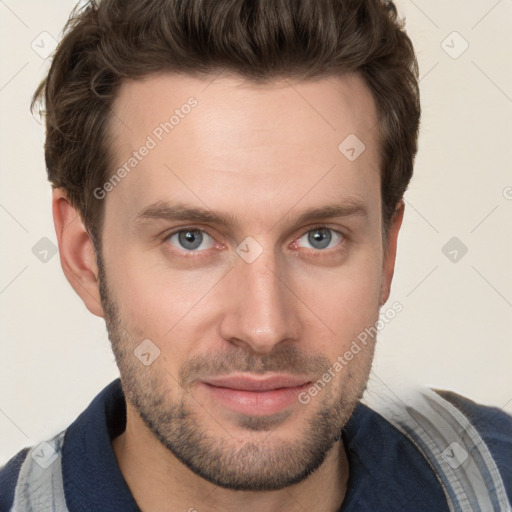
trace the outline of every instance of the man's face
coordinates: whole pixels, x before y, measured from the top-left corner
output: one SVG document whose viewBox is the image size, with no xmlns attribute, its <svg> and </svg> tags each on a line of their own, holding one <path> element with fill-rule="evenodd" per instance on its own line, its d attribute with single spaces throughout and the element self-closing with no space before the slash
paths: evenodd
<svg viewBox="0 0 512 512">
<path fill-rule="evenodd" d="M 205 80 L 168 74 L 123 84 L 115 105 L 111 129 L 115 156 L 112 174 L 138 152 L 124 176 L 105 197 L 101 283 L 103 310 L 127 399 L 129 420 L 145 426 L 179 459 L 198 475 L 224 487 L 250 490 L 278 489 L 299 481 L 323 462 L 366 386 L 375 344 L 371 338 L 342 370 L 333 368 L 361 332 L 376 323 L 386 281 L 383 250 L 376 110 L 370 92 L 356 75 L 307 82 L 254 85 L 233 76 Z M 342 152 L 337 146 L 354 133 L 366 148 L 354 161 L 361 147 Z M 330 370 L 330 377 L 314 397 L 307 391 Z M 303 214 L 328 207 L 339 208 L 328 216 Z M 187 209 L 200 210 L 211 217 L 182 214 Z M 174 113 L 173 128 L 161 128 Z"/>
</svg>

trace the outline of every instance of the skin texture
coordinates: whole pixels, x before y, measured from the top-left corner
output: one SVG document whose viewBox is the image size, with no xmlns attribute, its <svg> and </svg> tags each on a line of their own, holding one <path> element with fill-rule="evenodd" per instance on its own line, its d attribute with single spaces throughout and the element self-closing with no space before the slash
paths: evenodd
<svg viewBox="0 0 512 512">
<path fill-rule="evenodd" d="M 394 267 L 397 237 L 404 213 L 400 203 L 385 242 L 382 233 L 377 114 L 371 94 L 357 74 L 294 83 L 287 80 L 258 85 L 229 74 L 204 79 L 166 74 L 124 83 L 116 100 L 111 125 L 115 172 L 173 112 L 193 97 L 198 104 L 166 135 L 148 153 L 105 197 L 105 216 L 99 265 L 88 233 L 62 190 L 54 190 L 53 209 L 63 271 L 91 313 L 105 318 L 127 400 L 127 429 L 112 443 L 121 471 L 142 511 L 187 510 L 335 511 L 344 499 L 349 470 L 340 433 L 366 387 L 376 341 L 372 339 L 307 405 L 296 401 L 275 414 L 239 413 L 213 399 L 200 380 L 219 375 L 296 375 L 315 383 L 345 353 L 361 331 L 376 324 L 380 308 L 388 298 Z M 136 218 L 147 207 L 163 201 L 231 216 L 230 225 L 209 221 Z M 297 221 L 306 210 L 329 205 L 346 206 L 350 214 Z M 337 148 L 349 134 L 356 134 L 367 149 L 351 162 Z M 201 230 L 203 244 L 191 251 L 181 245 L 178 230 Z M 146 366 L 133 353 L 147 339 L 161 352 Z M 260 254 L 249 264 L 236 250 L 250 236 L 252 255 Z M 309 235 L 321 227 L 330 244 L 321 249 Z"/>
</svg>

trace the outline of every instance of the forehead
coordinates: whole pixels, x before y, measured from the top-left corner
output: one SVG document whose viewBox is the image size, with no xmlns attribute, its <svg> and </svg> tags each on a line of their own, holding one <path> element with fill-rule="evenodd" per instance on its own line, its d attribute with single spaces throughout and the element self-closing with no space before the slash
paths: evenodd
<svg viewBox="0 0 512 512">
<path fill-rule="evenodd" d="M 125 81 L 114 104 L 111 124 L 113 164 L 111 177 L 121 168 L 125 169 L 122 179 L 107 196 L 107 210 L 122 207 L 126 218 L 133 218 L 143 208 L 158 201 L 171 200 L 191 203 L 218 210 L 237 211 L 248 215 L 254 207 L 261 212 L 262 198 L 277 216 L 297 202 L 302 207 L 335 201 L 344 196 L 356 196 L 371 203 L 370 208 L 380 206 L 379 150 L 376 108 L 371 93 L 359 76 L 353 74 L 298 82 L 283 80 L 262 84 L 251 83 L 237 76 L 212 76 L 202 79 L 173 74 L 163 74 L 136 81 Z"/>
</svg>

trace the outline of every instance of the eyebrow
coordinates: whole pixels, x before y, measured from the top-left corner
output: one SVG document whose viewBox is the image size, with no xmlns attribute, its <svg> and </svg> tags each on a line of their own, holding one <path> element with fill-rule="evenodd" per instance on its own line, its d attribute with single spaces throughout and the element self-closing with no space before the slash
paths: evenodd
<svg viewBox="0 0 512 512">
<path fill-rule="evenodd" d="M 232 227 L 238 223 L 236 215 L 222 212 L 215 212 L 209 209 L 200 207 L 192 207 L 182 203 L 176 202 L 172 203 L 166 200 L 157 202 L 146 207 L 137 214 L 134 221 L 137 224 L 147 221 L 159 220 L 174 221 L 186 221 L 216 224 L 220 226 Z M 345 217 L 358 216 L 363 217 L 368 215 L 368 211 L 364 202 L 355 198 L 346 198 L 341 202 L 308 209 L 302 210 L 294 224 L 299 225 L 310 221 L 338 217 L 336 218 Z M 280 222 L 281 218 L 275 225 Z"/>
</svg>

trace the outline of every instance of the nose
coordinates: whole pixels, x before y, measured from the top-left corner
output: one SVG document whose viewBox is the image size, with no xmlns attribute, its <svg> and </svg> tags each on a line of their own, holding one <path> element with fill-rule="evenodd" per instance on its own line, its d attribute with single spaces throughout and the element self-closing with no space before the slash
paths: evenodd
<svg viewBox="0 0 512 512">
<path fill-rule="evenodd" d="M 301 331 L 301 324 L 299 316 L 300 301 L 294 294 L 292 286 L 282 269 L 280 270 L 278 258 L 272 253 L 263 252 L 255 261 L 249 263 L 240 258 L 235 261 L 233 270 L 226 276 L 225 291 L 226 302 L 220 328 L 220 335 L 227 341 L 237 346 L 243 346 L 255 353 L 264 354 L 271 352 L 276 345 L 297 340 Z"/>
</svg>

